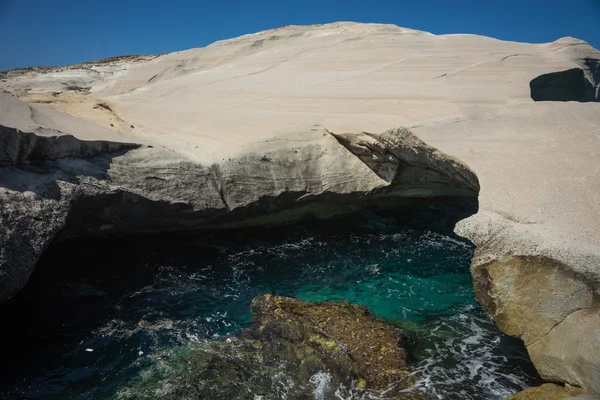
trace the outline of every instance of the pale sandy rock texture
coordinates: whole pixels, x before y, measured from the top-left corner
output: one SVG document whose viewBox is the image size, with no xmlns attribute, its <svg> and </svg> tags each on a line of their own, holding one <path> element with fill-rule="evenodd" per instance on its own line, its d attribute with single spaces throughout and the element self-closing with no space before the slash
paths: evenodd
<svg viewBox="0 0 600 400">
<path fill-rule="evenodd" d="M 7 73 L 0 81 L 0 88 L 26 100 L 88 120 L 127 137 L 124 141 L 151 143 L 154 147 L 135 150 L 112 160 L 109 172 L 113 183 L 134 185 L 131 190 L 187 207 L 243 208 L 245 192 L 259 183 L 254 177 L 281 170 L 264 187 L 271 197 L 292 191 L 301 197 L 308 193 L 356 193 L 394 186 L 405 194 L 434 195 L 440 188 L 427 186 L 452 169 L 452 190 L 472 190 L 475 184 L 457 166 L 460 159 L 477 173 L 481 185 L 479 213 L 457 224 L 456 231 L 478 245 L 472 266 L 477 297 L 502 329 L 524 340 L 540 373 L 545 377 L 597 391 L 600 340 L 597 331 L 582 330 L 581 317 L 585 312 L 587 325 L 597 318 L 600 284 L 600 53 L 581 40 L 566 37 L 547 44 L 516 43 L 472 35 L 436 35 L 390 25 L 336 23 L 317 26 L 290 26 L 215 43 L 205 48 L 182 51 L 147 59 L 115 60 L 95 65 Z M 403 162 L 384 158 L 392 154 L 384 137 L 360 132 L 381 133 L 402 125 L 445 156 L 435 173 L 413 188 L 391 185 L 393 173 Z M 201 200 L 172 182 L 185 177 L 188 187 L 215 187 L 212 195 Z M 285 213 L 267 213 L 260 218 L 284 219 Z M 354 200 L 343 206 L 349 211 L 357 204 Z M 591 365 L 584 373 L 574 365 Z M 153 178 L 142 178 L 153 171 L 158 171 Z M 274 202 L 264 210 L 278 210 Z M 560 347 L 572 349 L 567 357 Z"/>
<path fill-rule="evenodd" d="M 566 387 L 553 384 L 544 384 L 538 387 L 533 387 L 520 392 L 506 400 L 594 400 L 598 398 L 585 393 L 580 389 L 572 387 Z"/>
<path fill-rule="evenodd" d="M 479 190 L 477 178 L 465 165 L 425 144 L 406 129 L 393 129 L 380 134 L 336 134 L 318 126 L 305 133 L 290 133 L 249 145 L 235 156 L 217 163 L 204 164 L 164 147 L 126 143 L 129 139 L 91 123 L 45 109 L 46 119 L 39 118 L 36 108 L 6 94 L 0 94 L 0 100 L 10 112 L 0 114 L 0 298 L 5 299 L 15 295 L 26 283 L 41 253 L 59 233 L 63 238 L 116 233 L 144 233 L 283 224 L 309 217 L 323 219 L 368 208 L 395 208 L 438 197 L 467 198 L 474 202 Z M 86 140 L 105 136 L 116 141 L 83 140 L 68 134 L 83 128 Z M 360 152 L 360 158 L 347 149 Z"/>
</svg>

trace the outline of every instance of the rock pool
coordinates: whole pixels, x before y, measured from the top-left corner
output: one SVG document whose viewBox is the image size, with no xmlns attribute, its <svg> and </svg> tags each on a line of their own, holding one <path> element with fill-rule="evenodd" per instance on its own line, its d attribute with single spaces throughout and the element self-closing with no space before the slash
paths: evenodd
<svg viewBox="0 0 600 400">
<path fill-rule="evenodd" d="M 474 245 L 451 234 L 398 223 L 394 218 L 367 216 L 280 228 L 213 233 L 68 241 L 53 245 L 44 255 L 29 285 L 18 297 L 0 307 L 0 312 L 12 328 L 1 333 L 5 351 L 0 382 L 1 398 L 30 399 L 95 399 L 150 398 L 138 391 L 144 378 L 169 379 L 150 372 L 159 362 L 166 365 L 191 346 L 206 345 L 225 340 L 227 336 L 251 325 L 250 303 L 255 296 L 267 293 L 313 302 L 345 300 L 367 306 L 373 313 L 403 330 L 410 362 L 417 377 L 415 388 L 431 399 L 502 399 L 539 381 L 520 341 L 500 333 L 474 301 L 469 265 Z M 364 398 L 364 394 L 350 387 L 333 387 L 327 370 L 301 383 L 293 377 L 274 374 L 265 385 L 268 396 L 249 394 L 247 398 L 332 399 Z"/>
</svg>

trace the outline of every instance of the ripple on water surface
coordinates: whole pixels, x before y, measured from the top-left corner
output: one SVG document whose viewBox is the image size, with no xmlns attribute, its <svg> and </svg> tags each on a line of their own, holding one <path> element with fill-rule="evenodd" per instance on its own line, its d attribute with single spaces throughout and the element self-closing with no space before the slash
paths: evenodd
<svg viewBox="0 0 600 400">
<path fill-rule="evenodd" d="M 299 227 L 220 234 L 103 241 L 79 241 L 53 246 L 41 262 L 31 284 L 21 296 L 0 310 L 16 329 L 3 335 L 21 354 L 5 361 L 0 389 L 3 398 L 86 399 L 114 398 L 160 356 L 192 344 L 213 341 L 250 325 L 250 302 L 256 295 L 268 292 L 308 301 L 343 300 L 366 305 L 376 314 L 403 328 L 408 337 L 408 348 L 419 377 L 417 387 L 433 399 L 502 399 L 538 381 L 521 343 L 500 333 L 473 300 L 469 263 L 473 248 L 471 244 L 455 237 L 434 232 L 398 227 L 385 219 L 376 224 L 340 224 L 339 228 Z M 310 377 L 303 399 L 358 398 L 351 388 L 331 388 L 331 377 L 326 370 Z M 298 398 L 285 390 L 288 378 L 282 369 L 281 376 L 272 376 L 273 398 Z"/>
</svg>

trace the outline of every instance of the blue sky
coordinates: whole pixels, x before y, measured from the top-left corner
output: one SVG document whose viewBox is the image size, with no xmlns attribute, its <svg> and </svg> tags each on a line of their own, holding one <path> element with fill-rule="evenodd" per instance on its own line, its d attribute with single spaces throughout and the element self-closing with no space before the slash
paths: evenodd
<svg viewBox="0 0 600 400">
<path fill-rule="evenodd" d="M 389 23 L 436 33 L 473 33 L 509 40 L 532 42 L 549 42 L 564 36 L 582 38 L 600 50 L 600 0 L 369 0 L 358 1 L 300 0 L 292 1 L 164 0 L 0 0 L 0 70 L 19 67 L 42 65 L 60 65 L 95 60 L 115 55 L 160 53 L 208 45 L 214 41 L 290 24 L 307 24 L 348 21 Z"/>
</svg>

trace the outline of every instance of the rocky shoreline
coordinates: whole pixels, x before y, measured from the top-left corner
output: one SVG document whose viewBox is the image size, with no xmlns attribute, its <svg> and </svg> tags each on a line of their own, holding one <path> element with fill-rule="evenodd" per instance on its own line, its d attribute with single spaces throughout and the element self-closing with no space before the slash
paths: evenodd
<svg viewBox="0 0 600 400">
<path fill-rule="evenodd" d="M 471 268 L 477 299 L 502 331 L 523 340 L 538 371 L 546 381 L 571 385 L 596 395 L 600 394 L 600 245 L 598 153 L 599 121 L 598 102 L 600 53 L 583 42 L 569 37 L 544 45 L 502 42 L 470 35 L 438 36 L 386 25 L 341 23 L 312 27 L 290 27 L 217 43 L 204 49 L 169 54 L 153 58 L 71 68 L 67 83 L 43 77 L 64 70 L 32 71 L 5 74 L 0 88 L 25 99 L 37 99 L 39 105 L 29 105 L 8 94 L 0 94 L 0 292 L 3 300 L 15 295 L 25 284 L 40 255 L 53 239 L 85 236 L 243 227 L 290 223 L 309 217 L 324 219 L 365 209 L 396 208 L 445 197 L 479 200 L 479 212 L 457 223 L 455 232 L 477 245 Z M 276 67 L 313 65 L 326 71 L 322 50 L 313 46 L 324 31 L 328 35 L 318 43 L 342 54 L 362 54 L 363 49 L 382 49 L 372 67 L 327 80 L 300 69 L 291 75 L 306 77 L 307 84 L 264 94 L 250 100 L 231 94 L 228 84 L 236 80 L 239 93 L 250 93 L 256 87 L 286 86 L 290 81 L 288 70 Z M 267 56 L 263 65 L 255 61 L 265 54 L 279 54 L 281 41 L 289 44 L 293 52 L 276 62 Z M 348 87 L 339 82 L 367 75 L 369 84 Z M 392 52 L 389 42 L 406 49 L 402 56 L 384 60 Z M 569 93 L 573 79 L 586 81 L 581 93 Z M 395 74 L 385 72 L 413 62 L 425 63 Z M 309 88 L 313 97 L 295 98 L 287 94 Z M 462 66 L 449 72 L 440 57 Z M 200 109 L 195 101 L 199 92 L 207 98 Z M 299 64 L 293 61 L 313 51 L 315 55 Z M 544 398 L 532 389 L 522 398 Z M 81 120 L 41 106 L 59 109 Z M 173 115 L 166 123 L 160 115 Z M 395 98 L 404 99 L 399 109 Z M 327 118 L 318 113 L 329 109 Z"/>
<path fill-rule="evenodd" d="M 85 142 L 68 135 L 46 139 L 8 127 L 2 127 L 0 140 L 4 145 L 0 157 L 8 165 L 0 169 L 0 197 L 2 205 L 0 232 L 0 268 L 3 278 L 0 282 L 0 299 L 5 300 L 15 295 L 25 284 L 42 252 L 60 234 L 61 238 L 130 233 L 177 232 L 204 229 L 216 229 L 285 224 L 308 218 L 325 219 L 370 208 L 396 208 L 438 197 L 476 198 L 479 189 L 477 178 L 466 166 L 428 146 L 406 129 L 393 129 L 378 135 L 355 134 L 335 135 L 322 129 L 314 129 L 310 134 L 312 140 L 259 145 L 235 158 L 208 166 L 193 162 L 167 149 L 113 142 Z M 19 102 L 14 98 L 4 96 L 4 101 Z M 1 119 L 14 118 L 14 115 L 4 115 Z"/>
<path fill-rule="evenodd" d="M 458 234 L 471 240 L 477 246 L 471 267 L 477 300 L 490 315 L 495 323 L 503 332 L 523 340 L 540 376 L 548 382 L 561 382 L 596 393 L 600 393 L 600 338 L 593 333 L 600 330 L 599 272 L 591 266 L 598 265 L 600 257 L 594 252 L 586 254 L 575 247 L 550 245 L 525 226 L 493 214 L 480 213 L 458 223 L 456 230 Z"/>
</svg>

